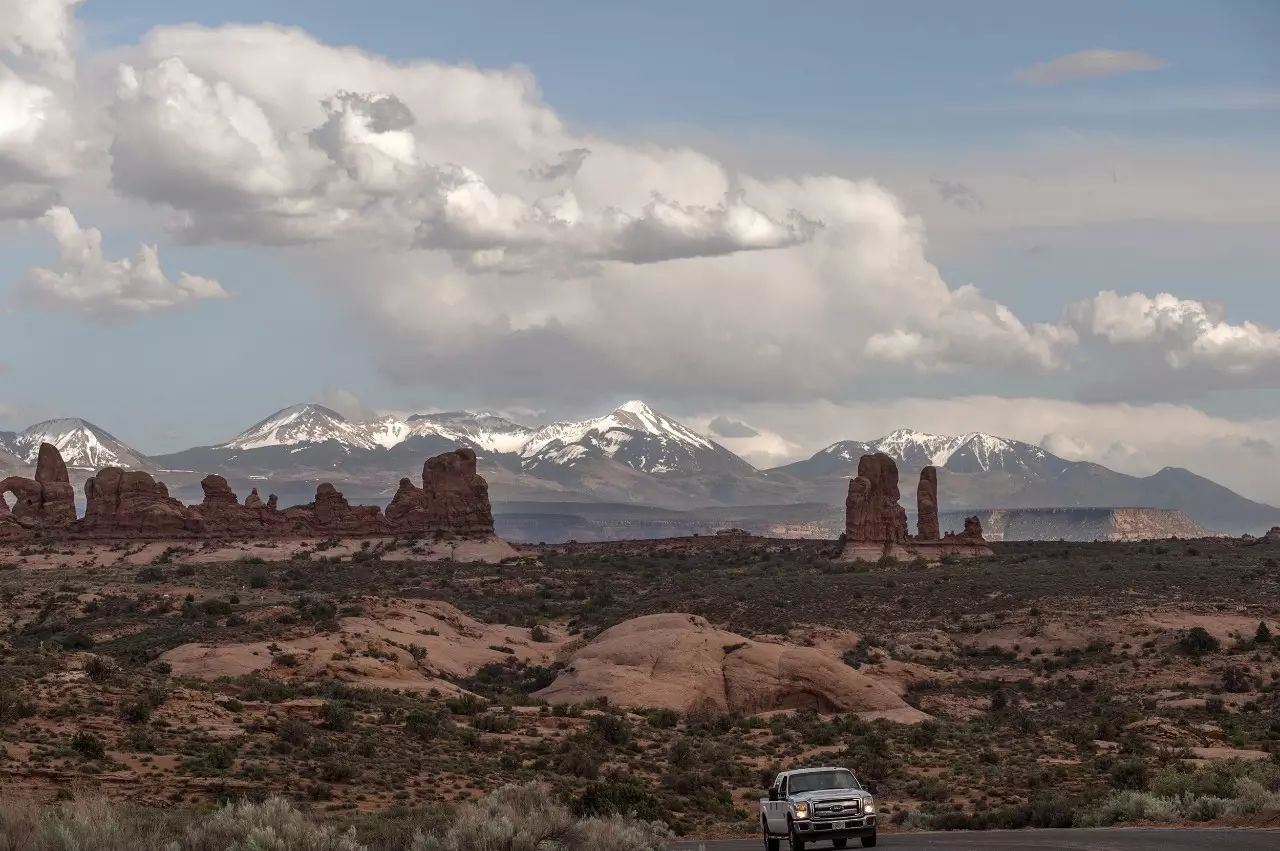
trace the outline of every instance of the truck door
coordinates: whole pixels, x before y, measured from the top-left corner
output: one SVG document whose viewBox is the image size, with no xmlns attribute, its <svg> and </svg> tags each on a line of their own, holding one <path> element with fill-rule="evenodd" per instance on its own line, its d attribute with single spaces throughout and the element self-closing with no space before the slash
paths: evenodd
<svg viewBox="0 0 1280 851">
<path fill-rule="evenodd" d="M 769 832 L 777 834 L 781 834 L 787 832 L 787 825 L 786 818 L 788 810 L 787 795 L 787 779 L 784 775 L 775 780 L 776 800 L 766 801 L 766 810 Z"/>
</svg>

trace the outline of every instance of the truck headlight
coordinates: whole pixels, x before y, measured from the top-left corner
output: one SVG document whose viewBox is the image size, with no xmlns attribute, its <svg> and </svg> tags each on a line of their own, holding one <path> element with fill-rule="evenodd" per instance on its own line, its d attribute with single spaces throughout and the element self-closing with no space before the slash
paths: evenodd
<svg viewBox="0 0 1280 851">
<path fill-rule="evenodd" d="M 803 801 L 795 803 L 795 817 L 799 819 L 808 819 L 810 814 L 808 802 Z"/>
<path fill-rule="evenodd" d="M 868 798 L 863 800 L 864 808 L 864 813 L 869 815 L 875 813 L 875 808 L 873 799 Z"/>
</svg>

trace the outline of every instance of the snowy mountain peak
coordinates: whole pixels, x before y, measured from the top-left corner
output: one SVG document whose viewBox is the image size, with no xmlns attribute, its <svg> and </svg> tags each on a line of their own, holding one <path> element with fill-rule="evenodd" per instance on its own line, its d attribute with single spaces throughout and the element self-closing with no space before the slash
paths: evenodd
<svg viewBox="0 0 1280 851">
<path fill-rule="evenodd" d="M 504 453 L 519 452 L 533 430 L 492 412 L 453 411 L 429 414 L 415 414 L 409 418 L 408 423 L 411 435 L 422 436 L 434 435 L 487 452 Z"/>
<path fill-rule="evenodd" d="M 726 469 L 752 470 L 750 466 L 719 445 L 640 400 L 630 400 L 601 417 L 575 422 L 556 422 L 538 429 L 529 436 L 521 451 L 527 469 L 538 469 L 547 466 L 574 466 L 589 458 L 608 459 L 644 472 L 665 474 Z"/>
<path fill-rule="evenodd" d="M 258 423 L 216 448 L 246 450 L 274 446 L 292 446 L 300 444 L 317 444 L 332 440 L 352 448 L 369 449 L 380 444 L 369 436 L 361 425 L 348 422 L 342 415 L 326 407 L 315 404 L 300 404 L 285 408 Z"/>
<path fill-rule="evenodd" d="M 842 441 L 827 447 L 820 454 L 855 463 L 862 454 L 884 452 L 906 468 L 918 468 L 929 465 L 970 472 L 1023 468 L 1043 462 L 1050 457 L 1044 450 L 1029 444 L 980 432 L 972 432 L 957 436 L 940 435 L 908 429 L 896 429 L 885 436 L 869 442 L 857 441 Z"/>
<path fill-rule="evenodd" d="M 613 430 L 624 430 L 652 436 L 694 449 L 707 450 L 714 448 L 713 443 L 672 418 L 658 412 L 642 400 L 630 400 L 603 417 L 574 422 L 558 422 L 541 427 L 531 434 L 520 452 L 526 457 L 531 457 L 554 442 L 563 445 L 578 443 L 591 436 L 599 437 Z"/>
<path fill-rule="evenodd" d="M 11 449 L 18 458 L 27 463 L 35 463 L 41 442 L 56 446 L 68 466 L 93 469 L 109 466 L 136 468 L 145 466 L 141 454 L 103 429 L 81 418 L 56 418 L 32 425 L 15 435 Z"/>
</svg>

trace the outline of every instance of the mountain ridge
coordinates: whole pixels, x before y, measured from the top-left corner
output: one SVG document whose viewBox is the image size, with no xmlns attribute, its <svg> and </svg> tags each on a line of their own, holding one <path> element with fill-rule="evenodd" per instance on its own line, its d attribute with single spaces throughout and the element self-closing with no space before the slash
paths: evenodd
<svg viewBox="0 0 1280 851">
<path fill-rule="evenodd" d="M 483 472 L 502 499 L 620 503 L 678 510 L 698 508 L 805 503 L 841 504 L 861 454 L 884 451 L 900 465 L 906 504 L 911 502 L 912 478 L 928 463 L 942 469 L 941 507 L 944 511 L 1073 507 L 1135 506 L 1182 511 L 1209 530 L 1259 532 L 1280 521 L 1280 509 L 1248 499 L 1184 468 L 1167 467 L 1149 476 L 1131 476 L 1090 461 L 1068 461 L 1032 444 L 981 432 L 946 435 L 901 428 L 873 440 L 840 440 L 800 460 L 761 471 L 714 440 L 638 400 L 627 401 L 602 416 L 529 427 L 492 412 L 451 411 L 353 420 L 326 406 L 306 402 L 279 410 L 222 443 L 148 457 L 90 422 L 76 418 L 51 419 L 18 432 L 0 432 L 0 466 L 30 464 L 41 439 L 59 446 L 71 467 L 87 469 L 110 465 L 155 470 L 172 480 L 180 495 L 198 500 L 197 480 L 206 473 L 220 473 L 242 487 L 257 486 L 303 494 L 322 478 L 344 483 L 362 497 L 384 498 L 394 477 L 417 474 L 423 458 L 464 445 L 477 451 Z"/>
</svg>

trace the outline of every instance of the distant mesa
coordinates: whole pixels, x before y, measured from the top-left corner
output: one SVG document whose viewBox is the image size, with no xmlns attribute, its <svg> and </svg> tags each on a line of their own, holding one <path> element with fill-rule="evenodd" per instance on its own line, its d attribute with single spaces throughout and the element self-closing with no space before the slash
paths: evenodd
<svg viewBox="0 0 1280 851">
<path fill-rule="evenodd" d="M 255 488 L 242 504 L 224 476 L 212 474 L 202 479 L 203 502 L 189 506 L 170 495 L 166 485 L 144 470 L 128 470 L 110 465 L 85 481 L 86 510 L 83 518 L 76 517 L 74 494 L 62 456 L 54 445 L 47 443 L 40 446 L 34 480 L 14 475 L 0 482 L 0 496 L 14 494 L 14 508 L 0 499 L 0 537 L 161 539 L 258 535 L 297 536 L 429 535 L 439 539 L 495 539 L 487 482 L 477 471 L 475 451 L 465 447 L 427 459 L 421 488 L 405 478 L 385 515 L 379 506 L 353 505 L 329 482 L 318 484 L 313 502 L 280 510 L 274 493 L 264 502 Z"/>
<path fill-rule="evenodd" d="M 965 517 L 963 533 L 940 536 L 937 504 L 937 467 L 927 466 L 922 470 L 917 492 L 918 536 L 909 536 L 906 512 L 900 504 L 899 474 L 895 461 L 883 452 L 862 455 L 858 464 L 858 475 L 850 480 L 846 502 L 846 527 L 840 561 L 875 561 L 887 557 L 903 559 L 924 558 L 933 562 L 945 555 L 970 558 L 993 555 L 983 536 L 981 522 L 977 516 Z"/>
</svg>

